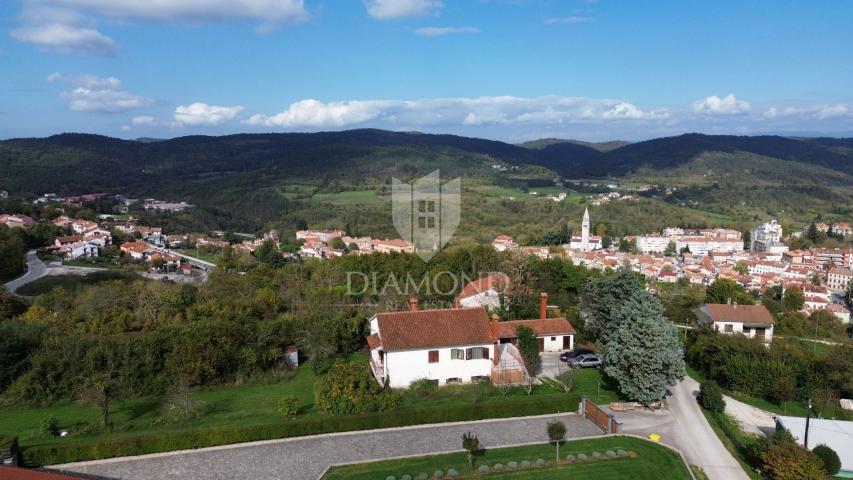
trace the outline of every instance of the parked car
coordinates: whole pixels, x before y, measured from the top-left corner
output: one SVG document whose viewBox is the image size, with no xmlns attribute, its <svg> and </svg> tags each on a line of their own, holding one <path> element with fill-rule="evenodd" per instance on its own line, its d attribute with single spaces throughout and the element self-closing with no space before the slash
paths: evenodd
<svg viewBox="0 0 853 480">
<path fill-rule="evenodd" d="M 560 360 L 564 362 L 570 362 L 574 359 L 581 355 L 594 354 L 593 350 L 585 349 L 576 349 L 576 350 L 564 352 L 560 354 Z"/>
<path fill-rule="evenodd" d="M 569 362 L 572 366 L 583 368 L 598 367 L 603 363 L 596 355 L 592 354 L 584 354 L 576 357 Z"/>
</svg>

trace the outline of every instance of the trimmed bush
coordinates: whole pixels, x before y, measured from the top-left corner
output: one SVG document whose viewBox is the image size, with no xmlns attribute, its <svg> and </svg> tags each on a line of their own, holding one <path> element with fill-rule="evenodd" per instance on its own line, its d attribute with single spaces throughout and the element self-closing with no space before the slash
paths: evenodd
<svg viewBox="0 0 853 480">
<path fill-rule="evenodd" d="M 723 412 L 725 408 L 725 402 L 722 395 L 722 390 L 716 382 L 712 381 L 708 381 L 701 384 L 700 387 L 699 402 L 702 407 L 709 411 L 719 413 Z"/>
<path fill-rule="evenodd" d="M 386 480 L 397 480 L 395 476 L 394 475 L 390 475 L 386 477 Z"/>
<path fill-rule="evenodd" d="M 574 462 L 577 460 L 575 456 L 571 454 L 570 454 L 565 457 L 567 462 Z"/>
<path fill-rule="evenodd" d="M 427 473 L 421 472 L 418 476 L 418 480 L 427 480 L 429 479 L 429 475 Z"/>
<path fill-rule="evenodd" d="M 592 459 L 595 460 L 599 460 L 603 457 L 602 456 L 599 452 L 593 452 L 592 455 Z"/>
<path fill-rule="evenodd" d="M 834 450 L 824 444 L 820 444 L 811 451 L 823 461 L 824 469 L 829 476 L 834 476 L 840 471 L 841 467 L 840 458 Z"/>
<path fill-rule="evenodd" d="M 444 472 L 441 470 L 436 470 L 435 472 L 434 470 L 433 477 L 436 479 L 443 479 L 444 477 Z"/>
<path fill-rule="evenodd" d="M 485 465 L 481 465 L 478 469 L 479 472 L 482 473 L 489 473 L 490 471 L 490 470 L 489 466 Z"/>
<path fill-rule="evenodd" d="M 452 468 L 451 468 L 447 470 L 447 474 L 446 475 L 447 477 L 455 479 L 459 477 L 459 472 L 456 470 Z"/>
<path fill-rule="evenodd" d="M 516 470 L 518 467 L 518 463 L 514 461 L 509 461 L 506 466 L 510 470 Z"/>
<path fill-rule="evenodd" d="M 607 450 L 605 453 L 606 457 L 610 458 L 614 458 L 616 457 L 616 453 L 615 452 L 611 450 Z"/>
<path fill-rule="evenodd" d="M 53 436 L 57 436 L 59 433 L 59 421 L 55 416 L 51 415 L 50 416 L 43 418 L 40 424 L 40 430 L 44 433 Z"/>
<path fill-rule="evenodd" d="M 620 449 L 616 452 L 619 457 L 628 457 L 628 453 L 624 450 L 622 449 Z"/>
<path fill-rule="evenodd" d="M 539 467 L 544 467 L 545 463 L 544 459 L 538 458 L 535 462 L 536 466 Z"/>
<path fill-rule="evenodd" d="M 498 463 L 493 466 L 493 470 L 498 471 L 502 471 L 504 467 L 503 464 L 499 463 Z"/>
<path fill-rule="evenodd" d="M 280 400 L 278 409 L 278 413 L 287 418 L 291 418 L 296 416 L 298 412 L 299 402 L 296 396 L 292 395 L 286 395 Z"/>
<path fill-rule="evenodd" d="M 526 469 L 530 468 L 531 465 L 529 461 L 527 460 L 523 460 L 520 465 L 521 465 L 521 468 Z"/>
<path fill-rule="evenodd" d="M 412 480 L 412 476 L 408 474 L 405 474 L 400 477 L 400 480 Z"/>
<path fill-rule="evenodd" d="M 577 455 L 577 459 L 580 461 L 587 461 L 588 459 L 587 455 L 581 453 Z"/>
<path fill-rule="evenodd" d="M 557 411 L 576 411 L 579 402 L 576 396 L 551 395 L 538 398 L 503 399 L 499 402 L 485 402 L 419 409 L 398 409 L 393 411 L 358 415 L 296 418 L 289 421 L 269 424 L 188 429 L 169 432 L 153 432 L 122 436 L 118 438 L 86 439 L 63 439 L 63 443 L 29 446 L 21 450 L 24 465 L 31 467 L 100 459 L 206 447 L 229 444 L 337 432 L 367 430 L 433 423 L 548 414 Z"/>
</svg>

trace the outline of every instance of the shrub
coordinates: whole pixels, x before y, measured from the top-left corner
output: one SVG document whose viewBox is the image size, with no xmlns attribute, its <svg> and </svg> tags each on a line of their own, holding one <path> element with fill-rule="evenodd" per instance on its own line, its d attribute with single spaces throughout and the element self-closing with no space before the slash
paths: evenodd
<svg viewBox="0 0 853 480">
<path fill-rule="evenodd" d="M 720 413 L 724 411 L 725 407 L 725 402 L 722 395 L 722 390 L 716 382 L 712 381 L 708 381 L 701 384 L 699 398 L 700 405 L 708 411 Z"/>
<path fill-rule="evenodd" d="M 427 480 L 429 479 L 429 475 L 427 473 L 421 472 L 418 476 L 418 480 Z"/>
<path fill-rule="evenodd" d="M 603 457 L 602 456 L 599 452 L 593 452 L 592 455 L 592 459 L 595 460 L 599 460 Z"/>
<path fill-rule="evenodd" d="M 386 478 L 386 480 L 397 480 L 395 476 L 393 475 L 388 475 Z"/>
<path fill-rule="evenodd" d="M 611 450 L 607 450 L 605 453 L 605 455 L 609 458 L 614 458 L 616 457 L 616 453 L 615 452 Z"/>
<path fill-rule="evenodd" d="M 504 467 L 503 464 L 499 463 L 498 463 L 493 466 L 493 470 L 498 471 L 502 471 Z"/>
<path fill-rule="evenodd" d="M 455 479 L 459 477 L 459 472 L 456 470 L 452 468 L 451 468 L 447 470 L 447 477 Z"/>
<path fill-rule="evenodd" d="M 57 436 L 59 432 L 58 420 L 55 416 L 51 415 L 50 416 L 43 418 L 40 425 L 40 428 L 43 433 L 53 436 Z"/>
<path fill-rule="evenodd" d="M 574 462 L 577 460 L 575 456 L 571 454 L 570 454 L 566 456 L 566 461 L 569 462 Z"/>
<path fill-rule="evenodd" d="M 413 392 L 417 395 L 421 397 L 427 397 L 433 394 L 438 388 L 436 384 L 432 381 L 426 378 L 418 379 L 411 382 L 409 386 L 409 390 Z"/>
<path fill-rule="evenodd" d="M 774 445 L 762 455 L 764 466 L 763 470 L 771 480 L 821 480 L 827 478 L 821 458 L 796 444 L 786 442 Z"/>
<path fill-rule="evenodd" d="M 628 454 L 625 450 L 621 449 L 620 449 L 616 452 L 619 457 L 623 457 L 623 458 L 628 456 Z"/>
<path fill-rule="evenodd" d="M 295 395 L 287 395 L 281 399 L 279 403 L 278 412 L 280 414 L 286 418 L 291 418 L 297 415 L 298 412 L 299 402 Z"/>
<path fill-rule="evenodd" d="M 441 470 L 436 470 L 435 472 L 434 470 L 433 477 L 436 479 L 440 479 L 444 478 L 444 472 Z"/>
<path fill-rule="evenodd" d="M 530 463 L 528 460 L 523 460 L 520 465 L 521 465 L 521 468 L 525 469 L 529 468 L 531 464 Z"/>
<path fill-rule="evenodd" d="M 542 467 L 546 464 L 545 463 L 544 459 L 540 458 L 538 458 L 535 462 L 536 466 L 541 467 Z"/>
<path fill-rule="evenodd" d="M 206 447 L 236 443 L 337 432 L 366 430 L 454 421 L 462 421 L 545 414 L 560 411 L 576 410 L 579 403 L 576 396 L 555 395 L 538 398 L 528 397 L 476 404 L 466 404 L 390 412 L 381 412 L 357 415 L 322 417 L 303 417 L 284 422 L 268 424 L 187 429 L 173 432 L 143 433 L 110 438 L 70 439 L 61 443 L 37 445 L 23 448 L 21 453 L 24 464 L 31 467 L 100 459 Z"/>
<path fill-rule="evenodd" d="M 399 400 L 397 395 L 390 391 L 384 391 L 373 379 L 368 365 L 364 362 L 350 362 L 342 360 L 337 360 L 326 374 L 315 383 L 314 392 L 314 405 L 322 413 L 333 415 L 347 415 L 377 412 L 392 410 L 397 406 Z"/>
<path fill-rule="evenodd" d="M 588 457 L 584 454 L 582 453 L 577 455 L 577 459 L 580 461 L 587 461 L 588 459 Z"/>
<path fill-rule="evenodd" d="M 824 444 L 820 444 L 813 449 L 812 452 L 823 461 L 824 469 L 829 476 L 834 476 L 840 471 L 841 467 L 840 458 L 834 450 Z"/>
<path fill-rule="evenodd" d="M 516 470 L 518 467 L 518 463 L 514 461 L 511 461 L 507 463 L 507 468 L 510 470 Z"/>
<path fill-rule="evenodd" d="M 489 473 L 490 469 L 487 465 L 481 465 L 478 469 L 479 472 L 482 473 Z"/>
<path fill-rule="evenodd" d="M 412 480 L 412 476 L 408 474 L 405 474 L 400 477 L 400 480 Z"/>
</svg>

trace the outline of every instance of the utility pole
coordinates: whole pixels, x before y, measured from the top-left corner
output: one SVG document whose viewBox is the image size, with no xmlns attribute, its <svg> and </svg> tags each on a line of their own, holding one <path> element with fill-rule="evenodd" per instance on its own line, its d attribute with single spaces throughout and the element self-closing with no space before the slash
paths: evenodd
<svg viewBox="0 0 853 480">
<path fill-rule="evenodd" d="M 804 438 L 804 448 L 808 451 L 808 438 L 810 423 L 810 415 L 812 407 L 812 403 L 810 397 L 808 400 L 806 422 Z"/>
</svg>

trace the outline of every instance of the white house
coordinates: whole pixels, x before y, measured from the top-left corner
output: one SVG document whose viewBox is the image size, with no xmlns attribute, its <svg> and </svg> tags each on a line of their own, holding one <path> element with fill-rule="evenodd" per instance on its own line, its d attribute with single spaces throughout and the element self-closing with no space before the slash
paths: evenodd
<svg viewBox="0 0 853 480">
<path fill-rule="evenodd" d="M 70 245 L 70 248 L 67 250 L 66 257 L 70 259 L 84 258 L 99 257 L 99 245 L 85 241 L 81 241 Z"/>
<path fill-rule="evenodd" d="M 705 304 L 695 310 L 700 325 L 707 325 L 720 333 L 729 334 L 739 333 L 751 338 L 760 338 L 767 342 L 772 341 L 774 319 L 768 310 L 762 305 L 712 304 Z"/>
<path fill-rule="evenodd" d="M 366 338 L 371 352 L 370 365 L 376 379 L 381 385 L 387 381 L 392 388 L 407 388 L 414 380 L 427 379 L 440 385 L 458 383 L 467 383 L 495 377 L 510 378 L 502 368 L 501 351 L 516 351 L 513 346 L 518 326 L 527 326 L 536 331 L 541 351 L 560 351 L 573 348 L 574 327 L 564 318 L 525 320 L 501 322 L 494 315 L 490 321 L 487 311 L 483 307 L 424 310 L 417 310 L 417 300 L 412 299 L 409 311 L 376 313 L 370 320 L 370 335 Z M 546 311 L 547 294 L 540 305 L 540 311 Z M 517 366 L 518 362 L 509 362 Z"/>
<path fill-rule="evenodd" d="M 827 285 L 831 291 L 840 293 L 846 291 L 853 277 L 853 270 L 845 268 L 834 267 L 827 273 Z"/>
<path fill-rule="evenodd" d="M 501 273 L 497 273 L 469 282 L 455 299 L 454 304 L 457 308 L 462 307 L 483 307 L 490 311 L 494 311 L 500 307 L 500 298 L 502 294 L 508 293 L 510 286 L 510 279 L 508 275 Z"/>
<path fill-rule="evenodd" d="M 514 250 L 518 248 L 517 244 L 511 236 L 500 235 L 495 238 L 492 243 L 493 247 L 496 251 L 501 252 L 508 250 Z"/>
</svg>

